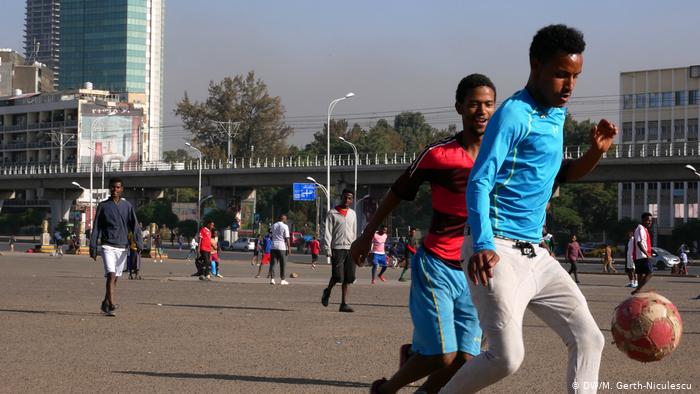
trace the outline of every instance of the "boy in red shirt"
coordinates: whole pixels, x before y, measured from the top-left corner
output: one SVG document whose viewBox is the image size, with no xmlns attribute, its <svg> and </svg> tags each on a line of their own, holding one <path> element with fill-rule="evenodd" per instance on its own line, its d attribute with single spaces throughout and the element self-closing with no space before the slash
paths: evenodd
<svg viewBox="0 0 700 394">
<path fill-rule="evenodd" d="M 214 227 L 214 222 L 210 220 L 200 229 L 199 236 L 200 240 L 199 245 L 199 251 L 201 258 L 203 267 L 201 271 L 202 273 L 199 277 L 200 280 L 211 280 L 210 270 L 211 264 L 211 253 L 212 251 L 211 244 L 212 231 Z"/>
<path fill-rule="evenodd" d="M 316 236 L 314 235 L 312 239 L 309 243 L 309 247 L 312 259 L 312 263 L 311 265 L 314 270 L 316 269 L 316 264 L 318 260 L 318 257 L 320 253 L 320 242 L 318 241 Z"/>
</svg>

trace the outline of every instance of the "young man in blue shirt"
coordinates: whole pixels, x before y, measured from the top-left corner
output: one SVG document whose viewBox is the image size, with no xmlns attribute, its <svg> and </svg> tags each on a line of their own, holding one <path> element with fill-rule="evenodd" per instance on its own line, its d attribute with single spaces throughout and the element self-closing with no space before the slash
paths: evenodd
<svg viewBox="0 0 700 394">
<path fill-rule="evenodd" d="M 561 182 L 578 179 L 592 170 L 613 141 L 618 129 L 605 119 L 591 129 L 591 147 L 580 159 L 562 162 L 563 144 L 564 106 L 570 98 L 582 69 L 585 43 L 579 31 L 563 25 L 550 25 L 537 32 L 530 47 L 530 75 L 525 89 L 518 91 L 501 105 L 488 124 L 479 155 L 472 169 L 467 192 L 468 222 L 472 237 L 465 237 L 466 249 L 474 252 L 465 255 L 464 268 L 483 329 L 488 339 L 489 348 L 463 366 L 442 391 L 448 393 L 473 393 L 490 385 L 517 371 L 524 358 L 522 323 L 526 308 L 530 309 L 554 330 L 568 346 L 567 391 L 582 393 L 595 392 L 604 338 L 590 312 L 586 300 L 576 284 L 556 260 L 539 244 L 547 205 L 556 179 Z"/>
<path fill-rule="evenodd" d="M 91 233 L 89 248 L 90 257 L 96 262 L 98 238 L 102 246 L 102 257 L 106 281 L 106 293 L 100 308 L 106 316 L 114 316 L 114 310 L 118 307 L 114 302 L 114 297 L 117 281 L 124 270 L 130 244 L 128 235 L 131 231 L 134 236 L 138 254 L 143 249 L 142 234 L 134 207 L 127 201 L 120 198 L 123 191 L 123 181 L 119 178 L 113 178 L 109 180 L 110 198 L 99 203 L 97 207 Z"/>
</svg>

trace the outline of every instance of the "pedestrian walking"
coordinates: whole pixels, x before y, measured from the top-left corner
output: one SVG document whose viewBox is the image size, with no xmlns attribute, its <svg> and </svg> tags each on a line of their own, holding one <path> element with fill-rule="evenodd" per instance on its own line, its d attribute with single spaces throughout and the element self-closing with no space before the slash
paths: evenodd
<svg viewBox="0 0 700 394">
<path fill-rule="evenodd" d="M 651 213 L 646 212 L 641 215 L 642 222 L 636 227 L 634 234 L 634 241 L 633 256 L 638 286 L 633 290 L 631 294 L 636 294 L 641 291 L 644 286 L 650 281 L 653 275 L 653 270 L 651 258 L 652 245 L 649 230 L 652 226 L 653 220 Z"/>
<path fill-rule="evenodd" d="M 382 282 L 385 281 L 384 274 L 387 268 L 387 258 L 385 250 L 385 246 L 388 235 L 387 232 L 387 226 L 383 225 L 373 236 L 372 241 L 372 250 L 371 248 L 372 260 L 371 284 L 375 284 L 376 280 L 378 267 L 381 267 L 378 277 Z"/>
<path fill-rule="evenodd" d="M 189 261 L 193 256 L 195 257 L 197 256 L 198 244 L 196 236 L 191 239 L 190 244 L 190 249 L 188 254 L 186 258 Z"/>
<path fill-rule="evenodd" d="M 261 253 L 262 255 L 257 274 L 254 278 L 260 278 L 263 266 L 269 265 L 271 259 L 272 241 L 271 234 L 269 231 L 262 240 L 261 245 Z M 267 278 L 271 278 L 269 268 Z"/>
<path fill-rule="evenodd" d="M 415 228 L 410 228 L 408 233 L 408 237 L 405 244 L 404 253 L 404 267 L 399 277 L 398 281 L 403 282 L 407 280 L 405 277 L 406 272 L 410 269 L 412 260 L 417 251 L 417 246 L 415 238 Z"/>
<path fill-rule="evenodd" d="M 324 244 L 327 256 L 331 258 L 332 271 L 328 286 L 323 291 L 321 302 L 324 307 L 328 306 L 331 293 L 333 288 L 337 283 L 341 283 L 342 294 L 339 311 L 351 313 L 355 310 L 348 305 L 347 298 L 349 286 L 355 279 L 355 266 L 351 258 L 349 250 L 356 237 L 357 220 L 355 211 L 350 207 L 354 198 L 353 192 L 345 188 L 341 195 L 341 203 L 326 213 Z"/>
<path fill-rule="evenodd" d="M 154 236 L 153 244 L 154 248 L 153 255 L 153 261 L 155 264 L 158 260 L 159 263 L 163 263 L 163 256 L 164 252 L 163 247 L 163 239 L 160 233 L 156 233 Z"/>
<path fill-rule="evenodd" d="M 570 265 L 569 275 L 574 274 L 575 283 L 580 284 L 578 276 L 578 270 L 577 263 L 579 259 L 583 259 L 583 255 L 580 248 L 576 235 L 572 235 L 570 241 L 567 245 L 566 254 L 566 260 Z"/>
<path fill-rule="evenodd" d="M 633 231 L 629 231 L 626 236 L 627 241 L 625 247 L 625 271 L 628 276 L 629 282 L 625 287 L 635 288 L 638 286 L 637 281 L 635 273 L 635 268 L 633 255 L 634 245 L 634 235 Z"/>
<path fill-rule="evenodd" d="M 212 238 L 212 232 L 214 228 L 214 223 L 212 220 L 208 220 L 204 226 L 200 229 L 199 238 L 200 239 L 198 248 L 200 260 L 199 263 L 202 270 L 198 269 L 200 280 L 211 280 L 210 268 L 211 266 Z"/>
<path fill-rule="evenodd" d="M 277 222 L 272 225 L 271 232 L 272 243 L 270 269 L 269 267 L 270 277 L 270 284 L 275 285 L 275 264 L 278 263 L 280 270 L 280 285 L 288 285 L 285 274 L 286 260 L 290 253 L 290 234 L 289 229 L 286 223 L 287 219 L 286 215 L 282 214 Z"/>
<path fill-rule="evenodd" d="M 309 241 L 308 246 L 311 256 L 311 266 L 313 270 L 315 270 L 318 259 L 320 252 L 320 243 L 317 238 L 315 234 L 314 234 L 311 241 Z"/>
<path fill-rule="evenodd" d="M 612 248 L 610 244 L 605 244 L 603 248 L 602 258 L 603 264 L 603 273 L 616 273 L 617 271 L 614 265 L 614 261 Z"/>
<path fill-rule="evenodd" d="M 111 178 L 109 182 L 110 198 L 98 204 L 90 238 L 89 249 L 90 257 L 96 261 L 98 240 L 102 247 L 102 257 L 106 281 L 105 296 L 101 304 L 101 311 L 108 316 L 114 316 L 118 306 L 115 302 L 116 285 L 124 270 L 130 244 L 128 237 L 129 230 L 135 235 L 137 251 L 143 249 L 141 234 L 135 210 L 129 202 L 121 198 L 123 190 L 123 181 L 119 178 Z"/>
<path fill-rule="evenodd" d="M 9 242 L 10 250 L 13 254 L 15 251 L 16 238 L 14 234 L 12 234 L 9 239 Z"/>
</svg>

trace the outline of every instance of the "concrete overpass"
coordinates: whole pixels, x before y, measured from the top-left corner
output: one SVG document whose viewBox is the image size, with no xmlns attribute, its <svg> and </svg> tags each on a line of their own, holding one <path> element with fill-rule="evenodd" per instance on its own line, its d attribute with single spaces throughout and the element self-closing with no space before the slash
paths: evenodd
<svg viewBox="0 0 700 394">
<path fill-rule="evenodd" d="M 700 169 L 700 159 L 698 143 L 660 143 L 656 144 L 617 144 L 601 161 L 596 169 L 580 182 L 649 182 L 698 181 L 697 175 L 684 168 L 687 163 Z M 234 195 L 236 190 L 272 186 L 288 186 L 295 182 L 307 182 L 305 177 L 310 176 L 325 185 L 326 164 L 325 156 L 273 158 L 237 158 L 231 163 L 204 160 L 202 164 L 202 179 L 203 195 L 213 194 L 218 206 L 225 205 L 225 198 Z M 67 217 L 71 205 L 81 191 L 71 184 L 76 181 L 85 187 L 89 185 L 90 167 L 63 166 L 53 165 L 0 166 L 0 198 L 10 198 L 13 193 L 20 190 L 32 191 L 26 198 L 49 200 L 53 212 L 59 212 L 59 217 Z M 184 187 L 198 188 L 199 162 L 194 160 L 183 163 L 148 162 L 144 163 L 111 163 L 104 166 L 100 164 L 93 169 L 94 188 L 98 188 L 103 169 L 106 177 L 119 176 L 124 180 L 128 194 L 149 197 L 157 196 L 163 188 Z M 357 161 L 359 186 L 375 186 L 376 194 L 382 194 L 416 157 L 415 153 L 360 155 Z M 333 155 L 331 159 L 331 183 L 337 187 L 354 184 L 355 155 Z M 565 157 L 575 159 L 583 154 L 585 147 L 566 147 Z"/>
</svg>

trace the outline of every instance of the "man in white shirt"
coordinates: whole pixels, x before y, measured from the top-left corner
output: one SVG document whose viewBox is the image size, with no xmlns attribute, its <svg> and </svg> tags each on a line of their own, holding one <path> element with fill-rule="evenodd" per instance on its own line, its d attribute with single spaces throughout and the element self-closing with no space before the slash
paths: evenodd
<svg viewBox="0 0 700 394">
<path fill-rule="evenodd" d="M 651 278 L 653 274 L 653 270 L 650 258 L 651 254 L 651 240 L 649 232 L 653 221 L 651 213 L 646 212 L 641 215 L 642 222 L 635 228 L 634 237 L 633 257 L 638 286 L 631 294 L 638 294 Z"/>
<path fill-rule="evenodd" d="M 270 271 L 270 284 L 275 285 L 274 272 L 275 263 L 279 260 L 280 270 L 280 285 L 288 285 L 288 283 L 285 279 L 285 274 L 286 256 L 288 256 L 290 252 L 290 234 L 288 226 L 286 224 L 287 218 L 285 214 L 279 216 L 279 221 L 273 224 L 271 228 L 272 247 L 271 252 Z"/>
<path fill-rule="evenodd" d="M 354 195 L 352 191 L 346 189 L 342 191 L 340 204 L 329 211 L 326 217 L 324 243 L 327 256 L 331 257 L 332 267 L 331 276 L 328 287 L 324 289 L 321 301 L 324 307 L 328 306 L 332 289 L 337 283 L 341 283 L 342 289 L 342 295 L 339 311 L 349 313 L 355 312 L 347 303 L 348 286 L 355 280 L 355 265 L 351 258 L 349 251 L 352 243 L 356 238 L 356 231 L 357 223 L 355 211 L 350 208 L 353 201 Z"/>
</svg>

